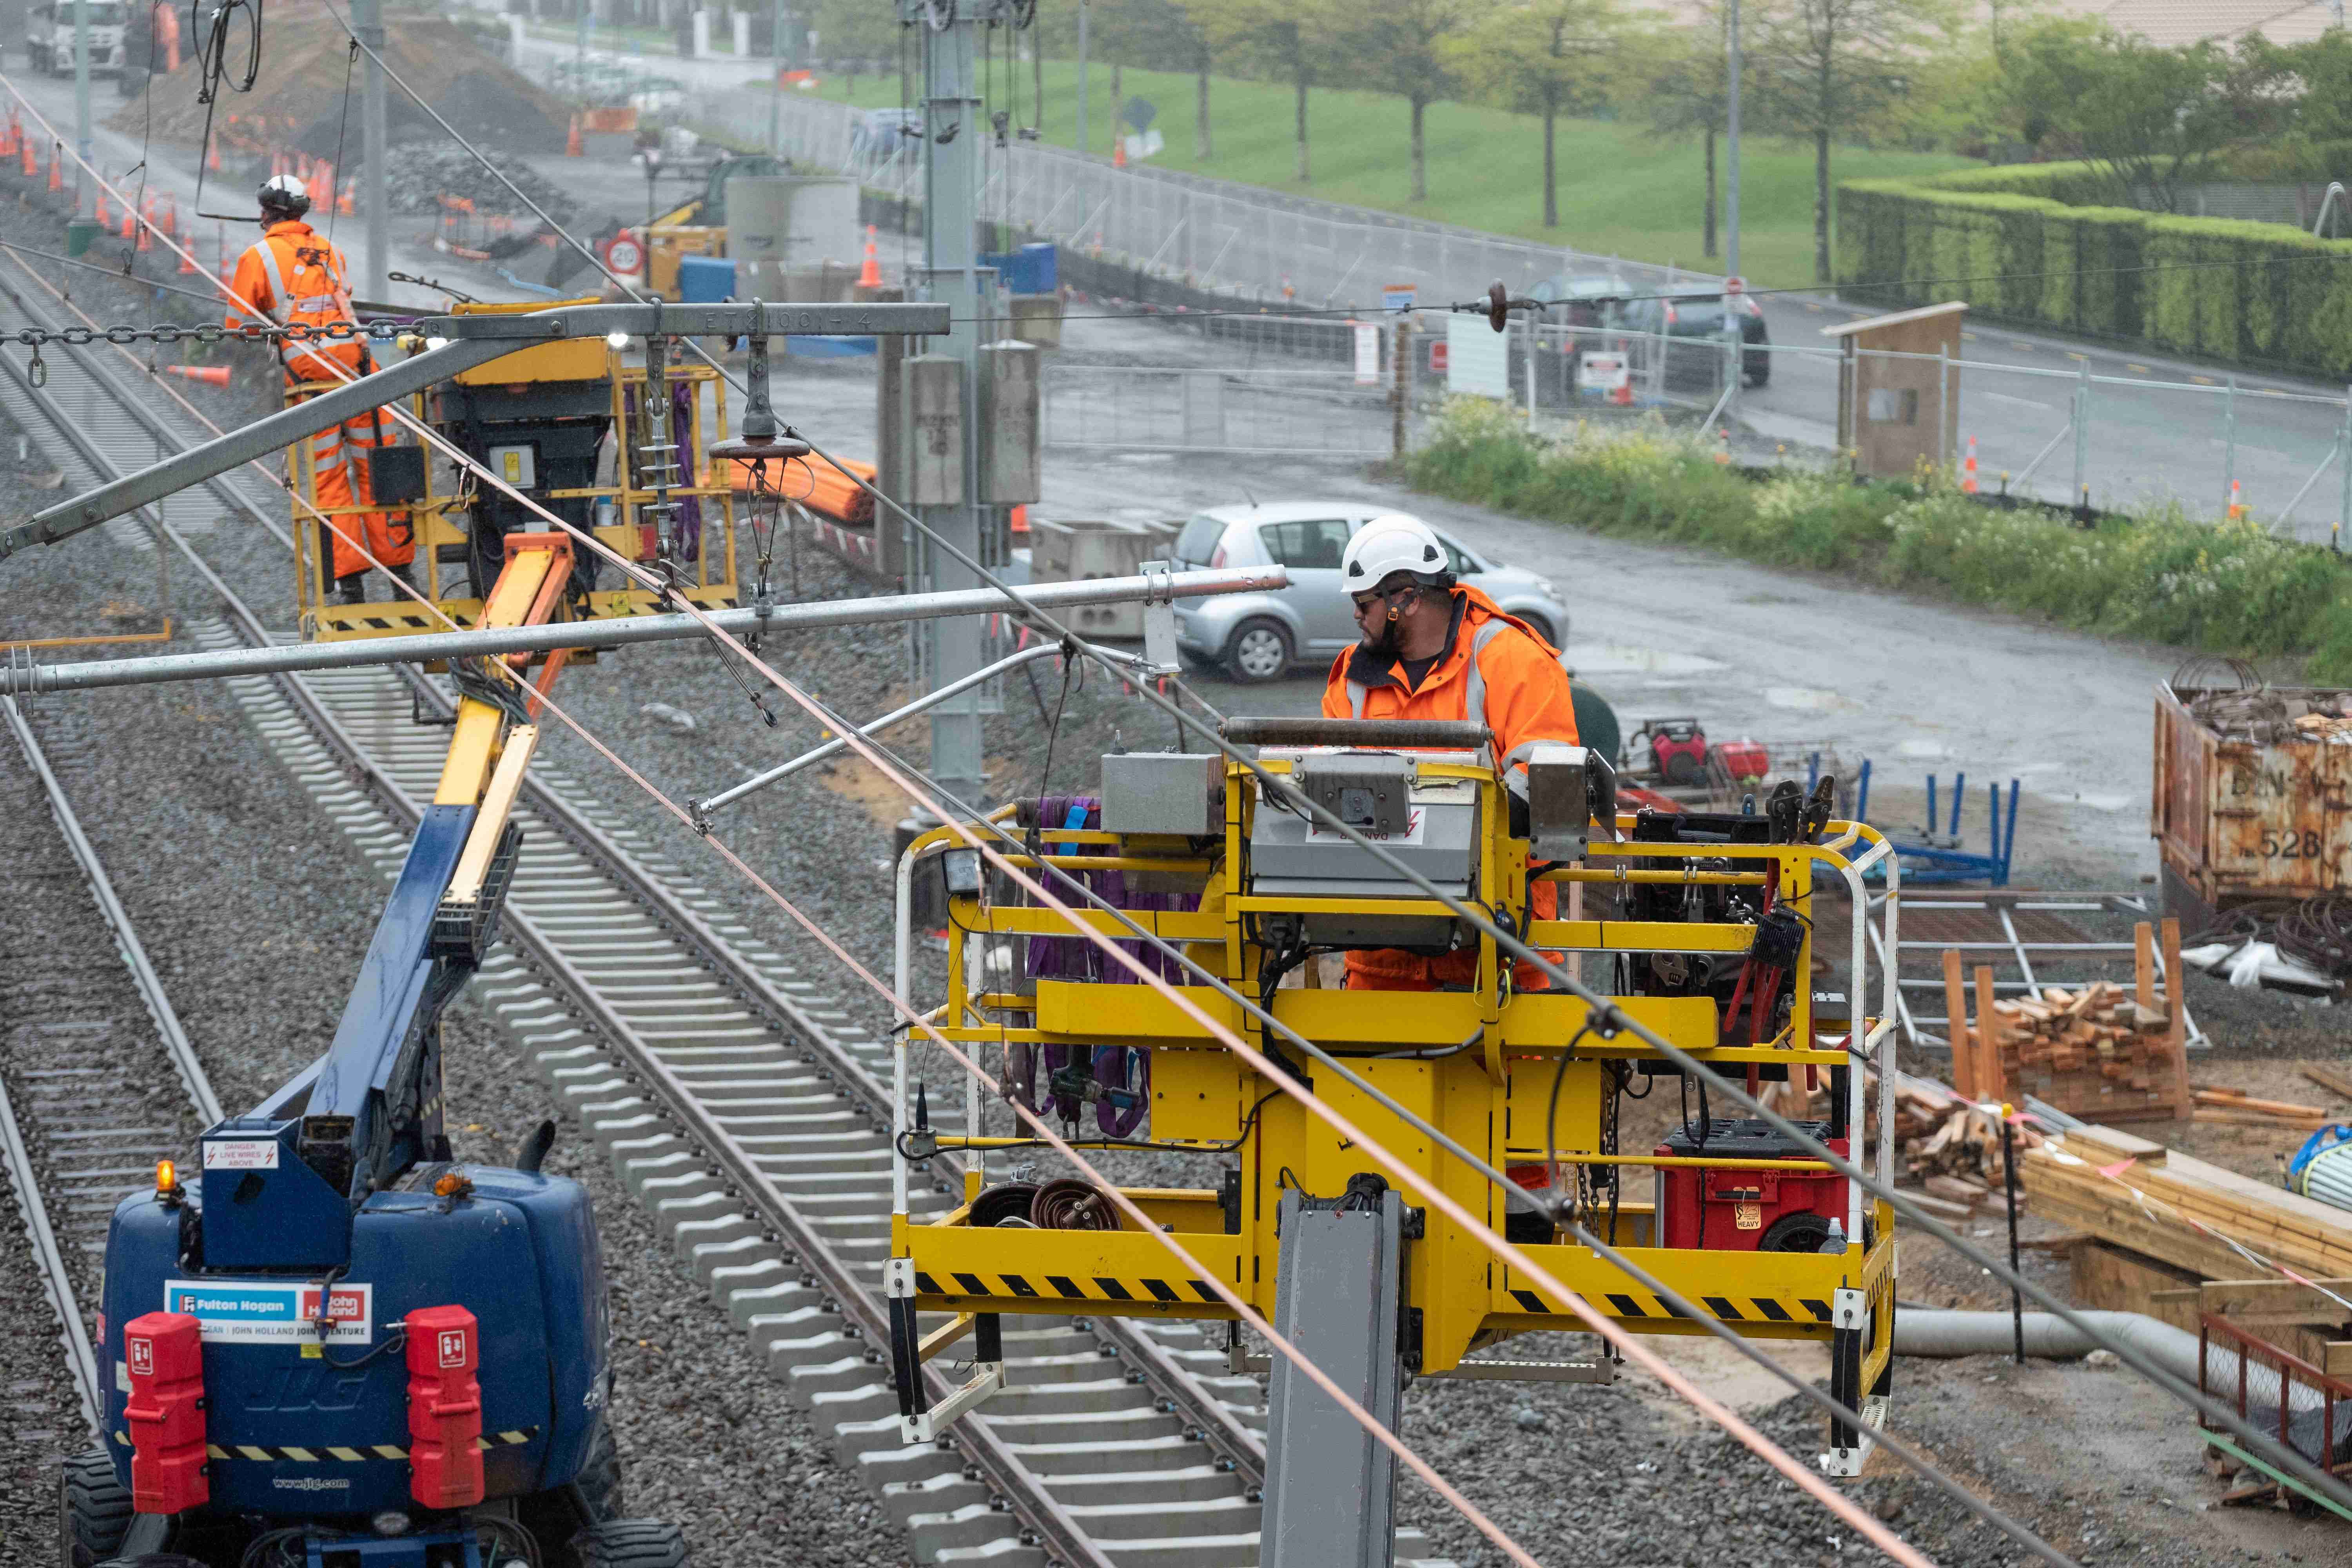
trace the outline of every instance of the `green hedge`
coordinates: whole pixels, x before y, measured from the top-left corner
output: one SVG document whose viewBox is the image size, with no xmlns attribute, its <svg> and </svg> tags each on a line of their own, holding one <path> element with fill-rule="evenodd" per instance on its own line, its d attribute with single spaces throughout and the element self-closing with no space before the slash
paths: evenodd
<svg viewBox="0 0 2352 1568">
<path fill-rule="evenodd" d="M 1840 186 L 1837 269 L 1841 291 L 1894 310 L 1963 297 L 1976 309 L 2003 318 L 2225 361 L 2286 367 L 2342 377 L 2352 372 L 2352 241 L 2317 240 L 2286 226 L 2223 219 L 2179 217 L 2114 207 L 2077 205 L 2031 189 L 2082 193 L 2098 184 L 2083 164 L 2054 164 L 1979 171 L 1931 180 L 1854 180 Z"/>
<path fill-rule="evenodd" d="M 1652 428 L 1554 442 L 1528 436 L 1517 412 L 1486 399 L 1453 399 L 1405 465 L 1408 480 L 1423 491 L 1597 531 L 1704 546 L 1770 564 L 1845 574 L 1862 581 L 2019 611 L 2078 629 L 2250 657 L 2302 656 L 2306 679 L 2320 684 L 2352 684 L 2352 566 L 2332 552 L 2277 538 L 2257 523 L 2204 524 L 2170 507 L 2084 529 L 2041 509 L 1996 510 L 1960 495 L 1946 475 L 1917 484 L 1853 481 L 1846 472 L 1776 468 L 1757 479 L 1717 462 L 1711 443 Z"/>
</svg>

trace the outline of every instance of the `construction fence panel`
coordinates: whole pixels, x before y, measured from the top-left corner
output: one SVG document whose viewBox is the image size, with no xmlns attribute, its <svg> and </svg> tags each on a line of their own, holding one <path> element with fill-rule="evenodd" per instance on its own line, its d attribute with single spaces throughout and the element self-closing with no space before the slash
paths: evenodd
<svg viewBox="0 0 2352 1568">
<path fill-rule="evenodd" d="M 1044 437 L 1046 446 L 1129 451 L 1202 451 L 1323 456 L 1383 456 L 1391 448 L 1392 418 L 1387 388 L 1358 384 L 1351 373 L 1056 364 L 1048 365 L 1042 391 Z"/>
</svg>

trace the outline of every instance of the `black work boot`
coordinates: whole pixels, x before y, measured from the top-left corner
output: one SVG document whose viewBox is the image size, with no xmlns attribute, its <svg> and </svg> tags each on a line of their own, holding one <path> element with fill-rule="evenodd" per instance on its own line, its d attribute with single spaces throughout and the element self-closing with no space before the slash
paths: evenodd
<svg viewBox="0 0 2352 1568">
<path fill-rule="evenodd" d="M 364 584 L 364 571 L 339 577 L 336 581 L 341 601 L 343 605 L 358 605 L 366 602 Z"/>
<path fill-rule="evenodd" d="M 417 585 L 410 564 L 403 563 L 391 566 L 386 569 L 389 575 L 409 590 L 415 590 Z M 395 600 L 407 596 L 396 592 L 394 595 Z"/>
</svg>

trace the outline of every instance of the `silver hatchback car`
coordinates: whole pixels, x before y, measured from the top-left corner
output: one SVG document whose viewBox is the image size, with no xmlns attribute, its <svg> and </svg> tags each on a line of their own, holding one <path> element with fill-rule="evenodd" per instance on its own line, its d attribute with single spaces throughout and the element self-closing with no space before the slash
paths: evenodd
<svg viewBox="0 0 2352 1568">
<path fill-rule="evenodd" d="M 1323 664 L 1359 639 L 1349 596 L 1339 585 L 1343 552 L 1353 532 L 1370 519 L 1391 511 L 1357 502 L 1299 502 L 1216 507 L 1196 513 L 1181 531 L 1173 552 L 1180 569 L 1280 564 L 1287 568 L 1291 585 L 1281 591 L 1179 601 L 1175 607 L 1179 647 L 1201 662 L 1221 665 L 1237 682 L 1253 683 L 1277 679 L 1301 660 Z M 1525 620 L 1557 647 L 1568 635 L 1570 617 L 1550 583 L 1530 572 L 1483 559 L 1441 531 L 1433 531 L 1449 552 L 1456 577 L 1477 586 L 1506 611 Z"/>
</svg>

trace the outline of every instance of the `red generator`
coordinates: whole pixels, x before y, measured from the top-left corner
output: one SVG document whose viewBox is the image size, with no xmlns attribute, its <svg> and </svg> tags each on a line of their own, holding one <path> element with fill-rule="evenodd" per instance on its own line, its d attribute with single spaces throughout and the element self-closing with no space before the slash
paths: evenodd
<svg viewBox="0 0 2352 1568">
<path fill-rule="evenodd" d="M 1679 1166 L 1659 1168 L 1659 1199 L 1664 1245 L 1673 1248 L 1817 1253 L 1828 1239 L 1832 1220 L 1843 1226 L 1847 1211 L 1847 1179 L 1830 1171 L 1774 1172 Z M 1661 1156 L 1753 1161 L 1806 1161 L 1813 1156 L 1760 1120 L 1713 1120 L 1703 1148 L 1686 1128 L 1672 1131 L 1654 1152 Z M 1843 1157 L 1849 1157 L 1849 1139 L 1830 1136 L 1827 1121 L 1796 1122 Z"/>
<path fill-rule="evenodd" d="M 1650 721 L 1643 727 L 1657 776 L 1674 785 L 1696 784 L 1703 776 L 1708 743 L 1696 718 Z"/>
</svg>

